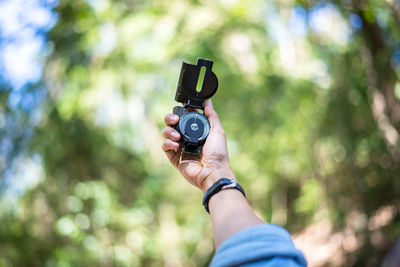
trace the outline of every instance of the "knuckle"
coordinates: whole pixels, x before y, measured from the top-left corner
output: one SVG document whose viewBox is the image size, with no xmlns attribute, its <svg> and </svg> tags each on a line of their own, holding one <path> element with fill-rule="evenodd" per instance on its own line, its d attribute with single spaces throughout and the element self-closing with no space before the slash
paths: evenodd
<svg viewBox="0 0 400 267">
<path fill-rule="evenodd" d="M 165 147 L 168 148 L 169 148 L 169 147 L 171 144 L 171 140 L 167 139 L 163 142 L 165 143 Z"/>
<path fill-rule="evenodd" d="M 164 121 L 167 122 L 169 115 L 170 114 L 166 114 L 164 117 Z"/>
<path fill-rule="evenodd" d="M 164 151 L 168 151 L 174 149 L 175 147 L 175 142 L 169 139 L 166 139 L 163 144 L 164 144 Z"/>
<path fill-rule="evenodd" d="M 164 120 L 165 124 L 169 125 L 173 119 L 173 114 L 169 113 L 170 114 L 165 115 Z"/>
<path fill-rule="evenodd" d="M 167 138 L 171 131 L 171 128 L 167 126 L 167 127 L 164 128 L 162 132 L 163 137 Z"/>
</svg>

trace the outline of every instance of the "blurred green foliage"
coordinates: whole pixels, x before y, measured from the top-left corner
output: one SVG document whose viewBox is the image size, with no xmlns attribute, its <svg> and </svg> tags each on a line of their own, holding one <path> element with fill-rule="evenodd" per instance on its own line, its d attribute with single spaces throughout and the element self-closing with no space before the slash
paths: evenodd
<svg viewBox="0 0 400 267">
<path fill-rule="evenodd" d="M 193 63 L 200 57 L 214 59 L 214 71 L 219 79 L 219 89 L 213 100 L 227 134 L 232 167 L 258 214 L 269 222 L 283 225 L 294 234 L 300 234 L 311 226 L 327 220 L 333 228 L 330 233 L 351 233 L 355 245 L 349 246 L 343 239 L 322 264 L 348 266 L 377 266 L 399 233 L 400 161 L 399 135 L 400 127 L 400 3 L 388 0 L 348 1 L 279 0 L 161 1 L 120 0 L 110 1 L 60 0 L 54 10 L 59 20 L 47 35 L 49 55 L 41 81 L 31 86 L 30 91 L 45 90 L 46 96 L 40 107 L 40 118 L 36 124 L 28 121 L 29 111 L 10 107 L 9 96 L 13 88 L 5 86 L 0 92 L 2 129 L 0 137 L 13 136 L 12 152 L 2 156 L 1 173 L 17 180 L 25 169 L 22 182 L 37 179 L 14 198 L 5 193 L 11 189 L 2 183 L 0 210 L 0 266 L 207 266 L 213 254 L 212 232 L 208 216 L 201 205 L 201 193 L 185 182 L 169 164 L 161 151 L 163 116 L 172 110 L 180 65 L 183 60 Z M 332 261 L 335 253 L 342 256 L 342 261 Z"/>
</svg>

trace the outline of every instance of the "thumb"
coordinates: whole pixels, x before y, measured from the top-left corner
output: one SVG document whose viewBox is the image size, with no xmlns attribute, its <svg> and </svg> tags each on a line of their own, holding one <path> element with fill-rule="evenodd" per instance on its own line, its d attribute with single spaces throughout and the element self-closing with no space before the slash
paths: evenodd
<svg viewBox="0 0 400 267">
<path fill-rule="evenodd" d="M 205 115 L 209 120 L 211 127 L 211 129 L 215 129 L 219 128 L 222 129 L 222 126 L 220 122 L 218 114 L 216 112 L 213 107 L 212 102 L 211 100 L 206 100 L 205 105 L 205 111 L 204 109 Z"/>
</svg>

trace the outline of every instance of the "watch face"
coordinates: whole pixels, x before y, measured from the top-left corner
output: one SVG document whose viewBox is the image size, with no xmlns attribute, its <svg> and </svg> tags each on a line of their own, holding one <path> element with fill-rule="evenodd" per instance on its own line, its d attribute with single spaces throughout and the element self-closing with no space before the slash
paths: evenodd
<svg viewBox="0 0 400 267">
<path fill-rule="evenodd" d="M 180 130 L 185 139 L 189 141 L 194 143 L 198 143 L 204 140 L 208 135 L 210 130 L 210 126 L 208 121 L 206 117 L 200 113 L 194 112 L 185 113 L 180 119 L 179 124 Z"/>
</svg>

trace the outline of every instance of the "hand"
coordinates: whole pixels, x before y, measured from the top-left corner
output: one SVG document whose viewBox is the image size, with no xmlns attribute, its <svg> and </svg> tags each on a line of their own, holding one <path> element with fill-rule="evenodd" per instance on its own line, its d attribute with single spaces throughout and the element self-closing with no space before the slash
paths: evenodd
<svg viewBox="0 0 400 267">
<path fill-rule="evenodd" d="M 167 114 L 164 119 L 166 126 L 163 131 L 162 134 L 165 139 L 162 145 L 162 148 L 170 161 L 181 173 L 187 181 L 205 192 L 216 181 L 221 178 L 228 178 L 236 180 L 234 175 L 229 165 L 229 158 L 227 148 L 226 137 L 218 116 L 213 108 L 211 100 L 207 100 L 205 103 L 205 115 L 208 119 L 210 123 L 210 132 L 202 151 L 202 155 L 201 164 L 194 162 L 188 162 L 179 164 L 179 160 L 183 146 L 176 142 L 180 139 L 180 135 L 176 130 L 171 127 L 177 124 L 179 120 L 178 116 L 174 114 Z"/>
</svg>

